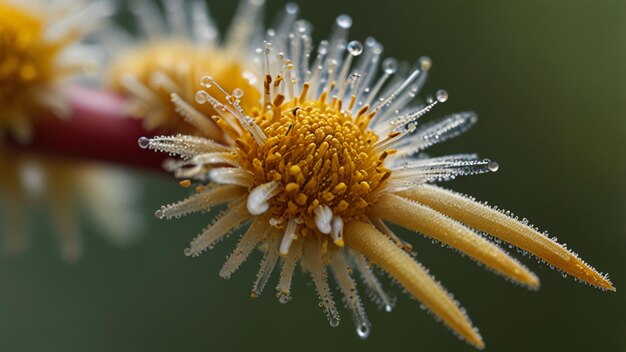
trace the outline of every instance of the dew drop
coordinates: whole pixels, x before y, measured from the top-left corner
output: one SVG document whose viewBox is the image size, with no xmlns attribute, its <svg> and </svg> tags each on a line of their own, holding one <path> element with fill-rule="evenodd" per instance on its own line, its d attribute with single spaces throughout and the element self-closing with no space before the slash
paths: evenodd
<svg viewBox="0 0 626 352">
<path fill-rule="evenodd" d="M 165 216 L 164 210 L 162 209 L 158 209 L 160 210 L 155 211 L 155 217 L 159 219 L 163 219 Z"/>
<path fill-rule="evenodd" d="M 243 90 L 239 88 L 235 88 L 232 93 L 233 97 L 235 97 L 237 99 L 241 99 L 243 97 L 244 93 L 244 91 Z"/>
<path fill-rule="evenodd" d="M 426 56 L 423 56 L 419 58 L 419 64 L 421 69 L 425 71 L 428 71 L 432 66 L 432 62 L 430 58 Z"/>
<path fill-rule="evenodd" d="M 299 10 L 299 8 L 297 4 L 293 3 L 288 3 L 285 7 L 285 12 L 289 13 L 290 14 L 297 14 Z"/>
<path fill-rule="evenodd" d="M 352 20 L 350 16 L 344 14 L 339 16 L 338 16 L 336 20 L 337 25 L 341 28 L 348 29 L 352 26 Z"/>
<path fill-rule="evenodd" d="M 328 46 L 328 42 L 324 40 L 325 41 L 321 41 L 318 47 L 318 49 L 317 51 L 319 55 L 326 55 L 328 51 L 327 46 Z"/>
<path fill-rule="evenodd" d="M 383 70 L 385 74 L 393 74 L 397 71 L 398 65 L 398 63 L 396 59 L 391 58 L 387 58 L 383 61 L 382 66 Z"/>
<path fill-rule="evenodd" d="M 331 327 L 338 327 L 340 322 L 340 320 L 334 317 L 330 317 L 332 318 L 329 318 L 329 323 Z"/>
<path fill-rule="evenodd" d="M 192 252 L 191 248 L 186 248 L 184 251 L 185 256 L 191 256 L 192 254 Z"/>
<path fill-rule="evenodd" d="M 281 293 L 279 297 L 278 296 L 279 301 L 281 304 L 285 304 L 291 301 L 291 296 L 289 294 Z"/>
<path fill-rule="evenodd" d="M 348 52 L 353 56 L 357 56 L 361 54 L 363 50 L 363 46 L 360 42 L 355 40 L 348 43 L 347 48 Z"/>
<path fill-rule="evenodd" d="M 356 330 L 357 334 L 361 339 L 365 339 L 369 337 L 370 331 L 370 329 L 368 325 L 364 323 L 361 323 L 357 328 Z"/>
<path fill-rule="evenodd" d="M 488 169 L 493 172 L 494 172 L 498 171 L 499 167 L 499 164 L 497 162 L 491 161 L 488 165 Z"/>
<path fill-rule="evenodd" d="M 144 149 L 148 148 L 149 144 L 150 144 L 150 140 L 148 138 L 144 137 L 140 137 L 138 140 L 138 144 L 140 148 Z"/>
<path fill-rule="evenodd" d="M 200 104 L 203 104 L 207 102 L 208 100 L 208 93 L 207 93 L 204 91 L 197 91 L 195 97 L 196 102 Z"/>
<path fill-rule="evenodd" d="M 389 313 L 392 312 L 393 308 L 393 306 L 389 304 L 386 304 L 384 307 L 385 312 Z"/>
<path fill-rule="evenodd" d="M 201 79 L 200 83 L 202 87 L 207 88 L 211 88 L 214 83 L 214 79 L 210 76 L 203 76 Z"/>
<path fill-rule="evenodd" d="M 447 91 L 443 90 L 438 90 L 436 93 L 436 99 L 441 103 L 446 102 L 449 96 Z"/>
</svg>

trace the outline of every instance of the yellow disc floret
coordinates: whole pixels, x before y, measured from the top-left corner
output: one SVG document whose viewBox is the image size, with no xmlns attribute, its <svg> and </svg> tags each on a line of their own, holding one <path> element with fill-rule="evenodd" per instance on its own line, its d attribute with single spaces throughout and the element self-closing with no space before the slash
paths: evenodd
<svg viewBox="0 0 626 352">
<path fill-rule="evenodd" d="M 378 139 L 376 134 L 365 128 L 364 120 L 370 118 L 364 108 L 355 120 L 350 113 L 341 110 L 338 100 L 327 102 L 324 96 L 318 100 L 282 102 L 283 97 L 279 94 L 271 108 L 261 115 L 258 110 L 252 114 L 268 138 L 264 144 L 258 145 L 249 133 L 236 140 L 239 147 L 239 157 L 242 167 L 254 173 L 254 186 L 274 181 L 280 184 L 283 191 L 271 199 L 269 213 L 272 217 L 286 221 L 290 218 L 300 218 L 309 230 L 315 230 L 314 210 L 321 206 L 330 208 L 333 214 L 345 220 L 359 216 L 373 200 L 380 185 L 391 173 L 384 166 L 383 161 L 387 154 L 376 150 L 373 146 Z"/>
<path fill-rule="evenodd" d="M 178 132 L 197 135 L 201 132 L 216 139 L 222 139 L 216 134 L 214 124 L 209 119 L 207 125 L 199 126 L 187 116 L 180 116 L 178 106 L 172 103 L 173 93 L 196 111 L 207 117 L 211 117 L 217 113 L 210 104 L 203 105 L 196 102 L 195 97 L 196 92 L 201 89 L 200 83 L 202 76 L 209 74 L 224 83 L 224 88 L 233 90 L 237 87 L 250 88 L 250 82 L 244 78 L 244 72 L 238 61 L 227 58 L 225 53 L 218 48 L 206 49 L 190 42 L 167 40 L 152 43 L 121 56 L 111 67 L 109 74 L 109 85 L 112 90 L 132 96 L 129 106 L 130 112 L 133 116 L 144 119 L 146 128 L 159 130 L 163 132 Z M 250 106 L 258 102 L 259 94 L 253 89 L 247 89 L 251 92 L 241 101 L 244 107 Z"/>
<path fill-rule="evenodd" d="M 34 13 L 30 13 L 17 6 L 13 6 L 3 2 L 0 6 L 0 58 L 0 136 L 5 129 L 13 133 L 18 140 L 27 141 L 30 136 L 32 127 L 31 122 L 46 105 L 43 101 L 44 89 L 49 89 L 55 80 L 67 72 L 56 70 L 55 61 L 60 51 L 73 40 L 74 35 L 69 34 L 55 40 L 47 40 L 46 35 L 44 18 Z"/>
</svg>

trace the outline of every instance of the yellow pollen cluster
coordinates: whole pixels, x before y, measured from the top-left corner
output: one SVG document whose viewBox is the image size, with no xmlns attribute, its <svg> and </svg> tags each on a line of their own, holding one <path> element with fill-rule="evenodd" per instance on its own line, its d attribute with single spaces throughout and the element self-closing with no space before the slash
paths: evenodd
<svg viewBox="0 0 626 352">
<path fill-rule="evenodd" d="M 274 180 L 281 185 L 281 192 L 270 200 L 269 216 L 285 221 L 291 218 L 299 218 L 304 222 L 303 232 L 316 229 L 314 211 L 317 206 L 328 206 L 335 215 L 347 220 L 359 216 L 375 199 L 377 190 L 390 174 L 390 170 L 384 168 L 383 162 L 388 153 L 375 151 L 373 145 L 378 139 L 377 135 L 366 129 L 366 121 L 374 115 L 367 113 L 367 108 L 360 110 L 355 120 L 350 113 L 341 110 L 340 102 L 333 100 L 328 104 L 325 93 L 317 100 L 294 99 L 290 102 L 284 102 L 284 97 L 279 94 L 264 114 L 257 108 L 252 115 L 269 139 L 260 147 L 248 133 L 234 141 L 239 147 L 239 161 L 243 168 L 254 173 L 254 187 Z"/>
<path fill-rule="evenodd" d="M 238 87 L 245 88 L 249 93 L 241 101 L 243 108 L 256 105 L 259 99 L 259 94 L 243 76 L 243 70 L 239 62 L 227 58 L 225 53 L 218 48 L 204 49 L 190 42 L 169 40 L 165 40 L 150 44 L 121 56 L 112 64 L 109 73 L 109 86 L 113 91 L 138 97 L 130 106 L 130 112 L 134 117 L 143 118 L 147 129 L 157 129 L 164 133 L 178 133 L 198 135 L 199 129 L 186 121 L 176 110 L 175 106 L 171 101 L 171 93 L 177 93 L 182 100 L 207 117 L 214 116 L 216 112 L 211 104 L 200 104 L 196 102 L 195 95 L 198 90 L 203 89 L 215 95 L 221 94 L 215 87 L 207 89 L 200 85 L 201 80 L 209 71 L 216 80 L 224 83 L 223 87 L 231 91 Z M 141 85 L 143 92 L 129 91 L 129 86 L 123 82 L 129 77 Z M 220 139 L 217 135 L 212 137 Z"/>
<path fill-rule="evenodd" d="M 60 50 L 73 40 L 68 36 L 55 41 L 44 41 L 44 23 L 43 19 L 14 6 L 0 2 L 0 132 L 6 128 L 20 135 L 28 134 L 30 124 L 26 121 L 33 118 L 37 108 L 41 107 L 36 100 L 37 86 L 42 85 L 44 89 L 64 73 L 55 71 L 55 59 Z M 28 108 L 32 111 L 23 111 Z"/>
</svg>

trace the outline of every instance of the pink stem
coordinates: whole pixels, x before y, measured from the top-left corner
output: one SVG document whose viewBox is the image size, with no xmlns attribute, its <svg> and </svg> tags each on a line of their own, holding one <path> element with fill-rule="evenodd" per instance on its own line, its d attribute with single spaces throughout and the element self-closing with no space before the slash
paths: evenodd
<svg viewBox="0 0 626 352">
<path fill-rule="evenodd" d="M 153 135 L 142 128 L 142 121 L 128 117 L 124 110 L 124 101 L 121 97 L 93 89 L 80 86 L 73 86 L 68 89 L 68 93 L 73 112 L 71 118 L 66 121 L 55 118 L 45 119 L 37 124 L 32 143 L 26 146 L 12 144 L 12 148 L 19 149 L 23 148 L 40 152 L 61 155 L 68 157 L 108 162 L 129 166 L 156 169 L 160 170 L 163 159 L 162 154 L 140 149 L 137 143 L 139 137 Z"/>
</svg>

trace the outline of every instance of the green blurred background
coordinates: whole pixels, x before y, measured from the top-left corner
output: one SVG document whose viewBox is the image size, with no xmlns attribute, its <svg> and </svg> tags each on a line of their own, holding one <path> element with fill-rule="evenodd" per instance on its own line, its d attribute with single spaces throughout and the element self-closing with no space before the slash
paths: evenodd
<svg viewBox="0 0 626 352">
<path fill-rule="evenodd" d="M 354 20 L 351 38 L 362 40 L 371 34 L 385 45 L 385 55 L 411 61 L 422 55 L 430 55 L 434 64 L 426 91 L 447 88 L 451 99 L 428 117 L 432 118 L 452 111 L 477 110 L 481 122 L 468 134 L 429 151 L 434 155 L 473 151 L 500 162 L 498 173 L 457 180 L 445 185 L 515 212 L 564 242 L 602 272 L 609 272 L 618 292 L 609 294 L 573 281 L 527 257 L 522 260 L 542 277 L 542 289 L 535 293 L 512 284 L 472 262 L 413 233 L 399 233 L 416 247 L 419 259 L 459 299 L 481 331 L 489 351 L 626 351 L 626 338 L 626 132 L 626 1 L 553 1 L 345 1 L 319 0 L 300 2 L 302 16 L 314 23 L 316 41 L 325 37 L 337 13 L 349 13 Z M 274 298 L 271 283 L 263 297 L 251 299 L 249 294 L 261 254 L 257 252 L 231 280 L 220 279 L 217 272 L 236 241 L 232 238 L 198 259 L 189 259 L 182 254 L 187 243 L 212 219 L 208 214 L 165 223 L 152 217 L 152 211 L 187 194 L 168 176 L 128 170 L 141 185 L 147 230 L 142 242 L 123 250 L 101 239 L 102 230 L 83 218 L 84 258 L 73 265 L 62 261 L 46 212 L 39 208 L 30 209 L 31 250 L 18 258 L 0 258 L 0 351 L 381 351 L 386 350 L 473 351 L 391 284 L 386 286 L 399 297 L 393 314 L 385 313 L 366 303 L 374 330 L 368 340 L 358 340 L 347 311 L 339 328 L 331 328 L 323 315 L 308 276 L 296 275 L 293 301 L 283 306 Z M 211 11 L 222 29 L 227 25 L 237 3 L 210 0 Z M 285 2 L 269 1 L 266 12 L 271 18 Z"/>
</svg>

